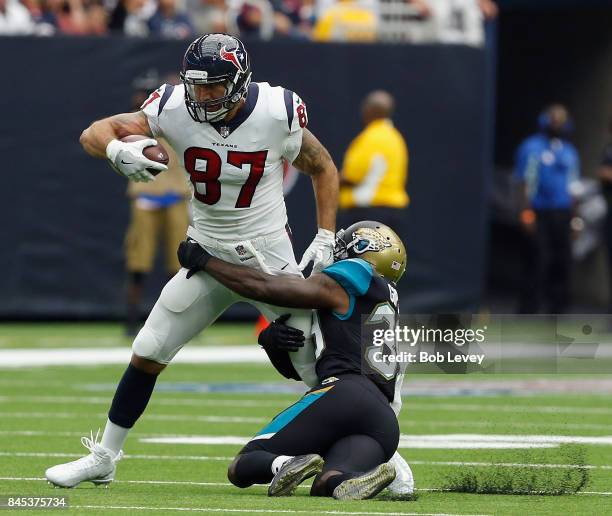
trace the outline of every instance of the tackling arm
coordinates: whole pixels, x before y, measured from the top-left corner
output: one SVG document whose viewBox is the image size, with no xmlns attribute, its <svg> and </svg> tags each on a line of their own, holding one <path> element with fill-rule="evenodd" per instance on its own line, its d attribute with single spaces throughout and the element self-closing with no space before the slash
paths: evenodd
<svg viewBox="0 0 612 516">
<path fill-rule="evenodd" d="M 132 113 L 118 114 L 92 123 L 88 128 L 83 131 L 80 137 L 80 142 L 85 151 L 92 156 L 98 158 L 107 158 L 106 150 L 108 145 L 112 140 L 122 138 L 129 135 L 135 135 L 152 136 L 152 132 L 150 128 L 145 115 L 142 111 Z"/>
<path fill-rule="evenodd" d="M 256 300 L 276 305 L 294 308 L 331 309 L 343 314 L 349 310 L 349 297 L 345 290 L 334 280 L 325 274 L 314 274 L 306 279 L 290 275 L 273 276 L 246 266 L 227 263 L 212 256 L 206 263 L 204 270 L 222 284 L 241 295 Z"/>
<path fill-rule="evenodd" d="M 338 172 L 328 151 L 308 129 L 304 128 L 303 133 L 301 149 L 293 164 L 297 168 L 311 177 L 313 184 L 316 199 L 318 227 L 335 232 L 339 185 Z"/>
</svg>

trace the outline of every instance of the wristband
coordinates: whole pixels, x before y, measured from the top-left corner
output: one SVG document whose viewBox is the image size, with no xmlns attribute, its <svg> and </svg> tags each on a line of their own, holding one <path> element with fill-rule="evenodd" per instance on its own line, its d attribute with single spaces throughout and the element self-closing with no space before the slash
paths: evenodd
<svg viewBox="0 0 612 516">
<path fill-rule="evenodd" d="M 535 222 L 536 218 L 535 212 L 531 209 L 525 209 L 521 211 L 520 215 L 520 219 L 523 224 L 531 224 Z"/>
</svg>

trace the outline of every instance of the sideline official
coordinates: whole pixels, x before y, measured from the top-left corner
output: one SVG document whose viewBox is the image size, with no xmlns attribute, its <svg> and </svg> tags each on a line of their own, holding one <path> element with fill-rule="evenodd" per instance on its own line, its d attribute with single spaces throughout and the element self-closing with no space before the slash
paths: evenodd
<svg viewBox="0 0 612 516">
<path fill-rule="evenodd" d="M 345 155 L 341 175 L 339 227 L 346 227 L 359 220 L 377 220 L 391 227 L 400 228 L 404 211 L 409 202 L 406 186 L 409 159 L 407 147 L 403 137 L 394 126 L 391 119 L 394 109 L 394 99 L 389 93 L 380 90 L 371 92 L 363 101 L 361 108 L 364 129 L 351 143 Z"/>
<path fill-rule="evenodd" d="M 520 218 L 525 234 L 525 243 L 523 251 L 523 273 L 519 305 L 519 313 L 537 313 L 540 309 L 542 293 L 548 298 L 548 308 L 550 314 L 565 313 L 569 303 L 569 284 L 571 264 L 571 223 L 573 204 L 569 189 L 570 184 L 579 177 L 579 157 L 575 147 L 567 140 L 572 128 L 570 115 L 564 106 L 556 104 L 548 107 L 540 115 L 538 120 L 540 131 L 525 140 L 518 149 L 514 176 L 521 185 L 523 204 Z"/>
</svg>

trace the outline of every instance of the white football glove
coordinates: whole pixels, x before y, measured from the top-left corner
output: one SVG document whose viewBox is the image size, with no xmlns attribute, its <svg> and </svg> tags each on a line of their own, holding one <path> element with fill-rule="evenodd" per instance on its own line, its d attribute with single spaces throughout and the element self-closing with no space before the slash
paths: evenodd
<svg viewBox="0 0 612 516">
<path fill-rule="evenodd" d="M 325 229 L 319 228 L 317 234 L 312 242 L 305 252 L 299 264 L 299 269 L 303 271 L 310 262 L 313 261 L 313 268 L 312 272 L 319 272 L 326 267 L 332 264 L 334 259 L 335 234 L 331 231 Z"/>
<path fill-rule="evenodd" d="M 157 141 L 151 138 L 128 143 L 122 142 L 116 139 L 112 140 L 107 146 L 106 151 L 107 158 L 115 171 L 131 180 L 138 182 L 151 182 L 155 177 L 145 169 L 150 168 L 160 171 L 164 171 L 168 169 L 166 165 L 150 160 L 143 155 L 143 150 L 149 146 L 157 145 Z"/>
</svg>

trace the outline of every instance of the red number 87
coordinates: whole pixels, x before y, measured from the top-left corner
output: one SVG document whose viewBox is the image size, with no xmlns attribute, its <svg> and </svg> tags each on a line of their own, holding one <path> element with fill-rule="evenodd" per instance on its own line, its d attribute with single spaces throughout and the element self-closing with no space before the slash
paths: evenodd
<svg viewBox="0 0 612 516">
<path fill-rule="evenodd" d="M 306 110 L 306 106 L 302 103 L 301 102 L 296 109 L 298 116 L 298 122 L 301 128 L 307 127 L 308 119 Z"/>
</svg>

